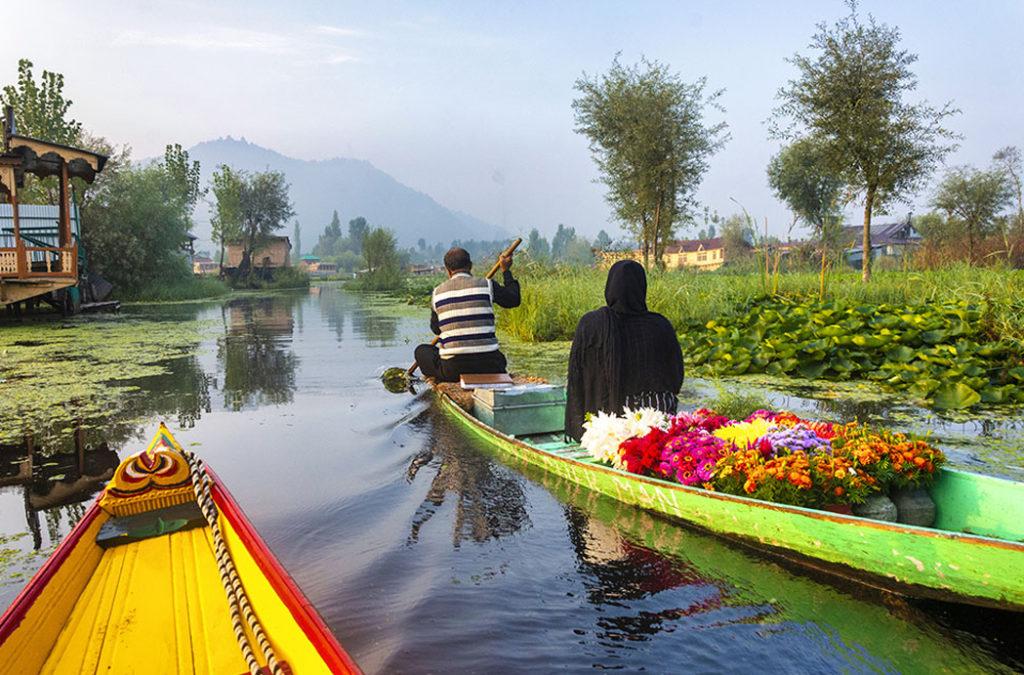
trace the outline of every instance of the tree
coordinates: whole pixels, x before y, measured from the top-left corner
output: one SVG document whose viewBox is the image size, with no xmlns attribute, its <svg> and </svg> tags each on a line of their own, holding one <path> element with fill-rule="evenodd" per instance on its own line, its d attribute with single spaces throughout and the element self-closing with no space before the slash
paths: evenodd
<svg viewBox="0 0 1024 675">
<path fill-rule="evenodd" d="M 612 246 L 612 239 L 606 231 L 602 228 L 599 232 L 593 243 L 594 248 L 601 250 L 606 250 Z"/>
<path fill-rule="evenodd" d="M 527 250 L 532 258 L 539 261 L 547 260 L 550 256 L 550 247 L 547 239 L 541 236 L 537 228 L 533 228 L 530 233 L 527 244 Z"/>
<path fill-rule="evenodd" d="M 1022 194 L 1022 174 L 1024 174 L 1024 159 L 1019 149 L 1014 146 L 1007 146 L 1002 148 L 994 154 L 993 159 L 996 167 L 1005 173 L 1014 192 L 1017 205 L 1017 212 L 1014 218 L 1016 232 L 1018 236 L 1024 237 L 1024 194 Z"/>
<path fill-rule="evenodd" d="M 721 232 L 726 259 L 733 260 L 745 257 L 752 249 L 756 236 L 752 225 L 748 219 L 739 214 L 732 214 L 722 223 Z"/>
<path fill-rule="evenodd" d="M 253 253 L 262 247 L 273 233 L 283 227 L 286 221 L 295 214 L 289 198 L 289 186 L 282 172 L 268 171 L 244 175 L 239 202 L 241 218 L 242 258 L 239 267 L 240 278 L 247 279 L 251 276 Z"/>
<path fill-rule="evenodd" d="M 224 275 L 225 242 L 241 239 L 242 213 L 241 198 L 246 177 L 244 172 L 234 170 L 229 166 L 221 164 L 211 177 L 211 189 L 215 199 L 211 221 L 211 236 L 214 241 L 219 244 L 220 252 L 219 258 L 220 276 Z"/>
<path fill-rule="evenodd" d="M 427 246 L 426 241 L 424 238 L 419 238 L 417 243 L 418 247 L 418 249 L 421 253 L 425 251 Z"/>
<path fill-rule="evenodd" d="M 190 217 L 198 200 L 205 196 L 207 188 L 200 188 L 200 162 L 190 160 L 189 153 L 179 144 L 170 144 L 165 147 L 164 167 L 174 188 L 175 198 L 179 199 L 186 209 Z"/>
<path fill-rule="evenodd" d="M 974 248 L 976 238 L 986 236 L 992 233 L 997 215 L 1007 206 L 1011 204 L 1013 193 L 1007 177 L 1001 170 L 982 171 L 969 167 L 958 167 L 948 171 L 937 189 L 932 201 L 933 207 L 947 212 L 949 220 L 959 222 L 967 236 L 969 261 L 974 262 Z"/>
<path fill-rule="evenodd" d="M 82 215 L 88 226 L 82 228 L 83 243 L 89 254 L 90 267 L 120 288 L 137 290 L 157 281 L 174 280 L 191 276 L 191 269 L 181 251 L 181 245 L 191 226 L 188 210 L 180 199 L 169 198 L 178 188 L 173 177 L 161 161 L 141 168 L 126 168 L 104 185 L 104 189 L 94 195 Z"/>
<path fill-rule="evenodd" d="M 361 254 L 364 243 L 364 239 L 367 235 L 370 228 L 365 218 L 358 217 L 348 222 L 349 242 L 349 246 L 356 254 Z"/>
<path fill-rule="evenodd" d="M 362 280 L 362 287 L 366 290 L 388 290 L 401 287 L 403 281 L 399 256 L 397 252 L 395 236 L 387 229 L 378 227 L 368 230 L 362 240 L 363 257 L 366 267 L 366 271 Z"/>
<path fill-rule="evenodd" d="M 778 91 L 782 104 L 773 112 L 773 136 L 790 139 L 811 135 L 820 140 L 829 172 L 841 178 L 850 189 L 864 196 L 862 281 L 870 280 L 870 228 L 872 216 L 891 203 L 902 200 L 919 188 L 955 145 L 947 142 L 957 137 L 941 125 L 944 119 L 958 112 L 948 104 L 936 109 L 925 102 L 909 103 L 903 99 L 917 88 L 917 79 L 910 69 L 918 57 L 900 48 L 900 32 L 869 17 L 867 24 L 860 22 L 855 1 L 849 1 L 850 14 L 830 27 L 820 23 L 811 43 L 815 56 L 796 55 L 788 61 L 797 67 L 800 75 Z"/>
<path fill-rule="evenodd" d="M 294 225 L 293 236 L 294 242 L 293 253 L 293 257 L 296 262 L 300 262 L 302 258 L 301 231 L 301 225 L 297 220 Z"/>
<path fill-rule="evenodd" d="M 576 236 L 574 228 L 569 228 L 560 223 L 554 236 L 551 242 L 551 255 L 552 259 L 557 261 L 562 260 L 566 257 L 566 252 L 569 246 Z"/>
<path fill-rule="evenodd" d="M 782 149 L 770 162 L 767 170 L 769 183 L 778 198 L 785 202 L 798 219 L 811 228 L 815 235 L 821 242 L 823 255 L 826 248 L 835 241 L 841 226 L 842 218 L 841 202 L 844 185 L 842 180 L 831 172 L 827 156 L 827 149 L 820 139 L 809 137 L 799 139 Z"/>
<path fill-rule="evenodd" d="M 709 159 L 727 140 L 726 123 L 708 124 L 704 121 L 706 107 L 722 110 L 719 102 L 722 91 L 707 93 L 705 77 L 688 84 L 665 65 L 644 59 L 636 66 L 622 66 L 616 56 L 610 70 L 603 76 L 588 78 L 585 73 L 574 85 L 579 96 L 573 103 L 577 133 L 587 136 L 603 182 L 608 188 L 606 199 L 613 207 L 618 218 L 642 245 L 644 264 L 648 266 L 651 254 L 660 265 L 664 246 L 677 224 L 687 219 L 695 201 L 695 193 L 708 166 Z"/>
<path fill-rule="evenodd" d="M 83 132 L 81 123 L 68 116 L 72 101 L 63 97 L 64 75 L 44 70 L 38 83 L 33 74 L 33 63 L 27 59 L 20 59 L 18 63 L 17 84 L 4 86 L 0 98 L 0 109 L 9 105 L 13 108 L 16 130 L 20 134 L 63 145 L 80 146 Z M 56 178 L 39 179 L 29 174 L 23 187 L 19 189 L 19 200 L 23 203 L 52 203 L 56 201 Z"/>
</svg>

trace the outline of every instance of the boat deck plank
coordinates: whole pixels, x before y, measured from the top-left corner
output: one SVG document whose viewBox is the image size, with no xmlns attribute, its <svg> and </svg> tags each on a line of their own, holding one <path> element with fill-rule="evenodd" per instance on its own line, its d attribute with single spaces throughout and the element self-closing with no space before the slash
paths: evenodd
<svg viewBox="0 0 1024 675">
<path fill-rule="evenodd" d="M 239 673 L 248 671 L 233 634 L 227 600 L 220 582 L 208 528 L 198 528 L 106 550 L 90 582 L 76 604 L 42 672 L 47 673 L 94 673 L 125 672 L 125 666 L 133 663 L 140 673 L 159 663 L 158 669 L 170 672 L 219 673 Z"/>
</svg>

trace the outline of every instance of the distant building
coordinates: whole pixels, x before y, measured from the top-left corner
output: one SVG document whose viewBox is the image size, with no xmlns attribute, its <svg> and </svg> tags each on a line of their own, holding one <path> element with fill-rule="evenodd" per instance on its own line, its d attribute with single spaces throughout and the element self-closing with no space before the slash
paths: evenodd
<svg viewBox="0 0 1024 675">
<path fill-rule="evenodd" d="M 268 271 L 278 268 L 291 266 L 291 244 L 288 236 L 273 236 L 267 238 L 263 245 L 252 252 L 251 259 L 251 265 L 254 270 L 264 270 Z M 226 243 L 225 269 L 234 270 L 240 266 L 242 259 L 243 243 L 236 241 Z"/>
<path fill-rule="evenodd" d="M 435 265 L 411 265 L 409 271 L 412 276 L 427 276 L 443 272 L 443 267 Z"/>
<path fill-rule="evenodd" d="M 703 240 L 682 240 L 671 242 L 666 246 L 662 256 L 662 261 L 666 269 L 679 269 L 688 268 L 709 271 L 719 269 L 724 263 L 726 258 L 722 237 Z M 603 268 L 607 268 L 619 260 L 631 259 L 642 262 L 643 258 L 642 250 L 638 249 L 619 251 L 599 251 L 599 265 Z"/>
<path fill-rule="evenodd" d="M 215 275 L 219 273 L 219 264 L 207 256 L 197 255 L 193 257 L 193 271 L 196 276 L 204 276 Z"/>
<path fill-rule="evenodd" d="M 911 216 L 907 216 L 906 220 L 894 223 L 872 225 L 870 232 L 872 261 L 883 258 L 898 259 L 905 256 L 922 242 L 922 237 L 913 226 Z M 847 263 L 856 268 L 861 268 L 863 259 L 863 225 L 844 226 L 842 234 Z"/>
<path fill-rule="evenodd" d="M 306 254 L 302 256 L 298 264 L 299 269 L 306 271 L 311 277 L 322 277 L 333 276 L 338 273 L 338 268 L 336 263 L 326 261 L 322 261 L 318 256 Z"/>
</svg>

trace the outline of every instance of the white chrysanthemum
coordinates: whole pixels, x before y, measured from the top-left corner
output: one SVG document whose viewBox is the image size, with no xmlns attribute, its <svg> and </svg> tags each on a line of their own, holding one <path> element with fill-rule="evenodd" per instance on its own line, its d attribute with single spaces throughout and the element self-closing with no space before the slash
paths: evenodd
<svg viewBox="0 0 1024 675">
<path fill-rule="evenodd" d="M 596 460 L 614 464 L 618 461 L 618 446 L 632 435 L 630 428 L 626 420 L 620 417 L 602 412 L 598 412 L 587 419 L 583 425 L 585 431 L 581 439 L 581 445 Z"/>
<path fill-rule="evenodd" d="M 624 410 L 629 432 L 629 437 L 640 437 L 646 435 L 652 428 L 657 427 L 663 429 L 667 429 L 669 425 L 669 417 L 664 413 L 654 408 L 648 407 L 634 410 L 628 409 Z"/>
</svg>

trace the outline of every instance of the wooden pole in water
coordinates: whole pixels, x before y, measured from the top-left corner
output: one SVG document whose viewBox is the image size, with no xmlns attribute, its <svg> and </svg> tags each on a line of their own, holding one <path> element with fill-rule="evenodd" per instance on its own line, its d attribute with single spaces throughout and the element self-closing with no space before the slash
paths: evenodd
<svg viewBox="0 0 1024 675">
<path fill-rule="evenodd" d="M 501 258 L 512 255 L 516 249 L 522 242 L 522 238 L 516 238 L 509 247 L 502 252 L 497 260 L 485 277 L 487 279 L 491 279 L 497 272 L 500 268 L 500 264 Z M 407 370 L 406 374 L 411 377 L 418 368 L 418 364 L 414 362 Z M 431 343 L 432 346 L 437 344 L 440 340 L 440 336 L 435 336 Z"/>
</svg>

